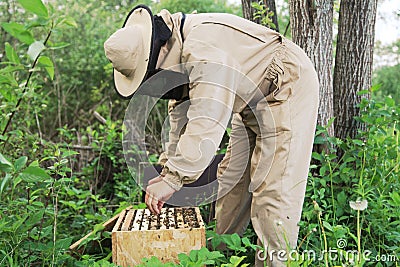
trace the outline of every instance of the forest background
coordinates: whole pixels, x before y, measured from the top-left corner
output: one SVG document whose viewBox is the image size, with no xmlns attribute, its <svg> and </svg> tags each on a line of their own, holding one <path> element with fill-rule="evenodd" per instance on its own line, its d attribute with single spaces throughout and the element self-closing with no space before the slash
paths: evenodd
<svg viewBox="0 0 400 267">
<path fill-rule="evenodd" d="M 225 12 L 243 16 L 242 5 L 221 0 L 185 1 L 181 0 L 137 1 L 54 0 L 43 3 L 39 0 L 5 0 L 0 2 L 0 106 L 2 111 L 0 115 L 0 266 L 112 266 L 110 248 L 107 243 L 111 234 L 103 231 L 102 223 L 127 206 L 142 207 L 142 193 L 126 167 L 121 140 L 124 114 L 129 101 L 118 98 L 113 88 L 112 67 L 104 55 L 103 44 L 107 37 L 120 27 L 129 11 L 138 3 L 150 5 L 155 13 L 165 7 L 172 12 Z M 368 260 L 361 257 L 322 258 L 317 260 L 296 259 L 288 262 L 288 266 L 329 266 L 351 264 L 359 266 L 398 266 L 400 254 L 399 135 L 400 39 L 387 44 L 375 43 L 374 52 L 379 64 L 364 73 L 359 81 L 348 81 L 349 88 L 359 88 L 353 95 L 357 114 L 344 118 L 355 131 L 348 133 L 331 131 L 341 128 L 334 113 L 318 126 L 303 213 L 297 252 L 314 250 L 320 256 L 333 247 L 342 251 L 372 252 Z M 208 222 L 208 236 L 213 244 L 207 250 L 195 251 L 188 257 L 181 256 L 180 266 L 222 265 L 233 266 L 253 262 L 256 240 L 250 225 L 243 238 L 236 235 L 219 236 L 215 234 L 209 204 L 202 207 L 203 216 Z M 162 151 L 160 130 L 167 115 L 166 103 L 160 100 L 153 110 L 147 125 L 146 139 L 150 161 L 155 162 Z M 297 3 L 318 3 L 330 1 L 283 1 L 278 7 L 276 24 L 283 35 L 301 41 L 295 19 L 296 12 L 308 7 L 296 6 Z M 332 54 L 324 56 L 334 62 L 338 40 L 340 6 L 352 1 L 331 1 L 332 21 Z M 243 5 L 251 6 L 251 18 L 273 29 L 273 14 L 265 9 L 264 3 L 249 5 L 251 1 L 242 1 Z M 94 233 L 83 245 L 79 253 L 68 251 L 70 245 L 93 229 Z M 155 258 L 144 260 L 144 266 L 162 266 Z M 333 90 L 347 96 L 333 86 L 334 63 L 328 69 Z M 226 242 L 227 251 L 212 251 L 219 242 Z M 378 1 L 375 15 L 379 13 L 379 7 L 389 0 Z M 393 17 L 399 21 L 400 10 L 393 10 Z M 311 18 L 319 6 L 307 13 Z M 364 4 L 370 1 L 355 1 Z"/>
</svg>

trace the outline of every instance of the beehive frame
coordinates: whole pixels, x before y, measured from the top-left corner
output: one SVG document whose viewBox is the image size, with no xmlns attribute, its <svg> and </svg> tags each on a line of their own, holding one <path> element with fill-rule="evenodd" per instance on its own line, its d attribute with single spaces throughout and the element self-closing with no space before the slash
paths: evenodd
<svg viewBox="0 0 400 267">
<path fill-rule="evenodd" d="M 120 215 L 112 231 L 112 250 L 113 262 L 122 266 L 133 266 L 141 263 L 143 258 L 149 258 L 154 255 L 164 262 L 178 262 L 178 253 L 187 253 L 194 249 L 199 249 L 205 246 L 205 227 L 198 207 L 187 207 L 185 208 L 163 208 L 158 216 L 152 215 L 148 209 L 125 209 Z"/>
</svg>

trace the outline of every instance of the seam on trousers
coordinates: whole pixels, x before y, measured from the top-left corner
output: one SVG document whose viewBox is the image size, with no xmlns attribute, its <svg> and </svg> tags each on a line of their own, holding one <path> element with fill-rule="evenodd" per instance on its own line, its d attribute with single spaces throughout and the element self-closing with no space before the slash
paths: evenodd
<svg viewBox="0 0 400 267">
<path fill-rule="evenodd" d="M 289 113 L 290 114 L 289 119 L 289 123 L 290 131 L 287 132 L 290 132 L 290 140 L 289 142 L 287 155 L 282 174 L 281 185 L 282 190 L 283 188 L 283 179 L 285 176 L 287 172 L 287 167 L 289 159 L 290 152 L 291 150 L 291 146 L 293 141 L 292 122 L 291 103 L 290 99 L 288 99 L 286 104 L 288 105 Z M 280 211 L 282 211 L 282 204 L 280 207 Z M 281 199 L 279 200 L 282 200 L 282 196 L 281 194 Z"/>
</svg>

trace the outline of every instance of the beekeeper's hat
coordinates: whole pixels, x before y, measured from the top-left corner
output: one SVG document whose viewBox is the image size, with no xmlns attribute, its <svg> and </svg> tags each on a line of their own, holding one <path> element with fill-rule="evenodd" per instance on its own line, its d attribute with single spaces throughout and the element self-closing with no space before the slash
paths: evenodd
<svg viewBox="0 0 400 267">
<path fill-rule="evenodd" d="M 124 97 L 128 97 L 132 96 L 144 80 L 149 66 L 154 32 L 154 18 L 150 9 L 146 6 L 142 5 L 138 5 L 129 13 L 124 23 L 122 28 L 118 30 L 110 36 L 104 44 L 105 53 L 108 59 L 111 61 L 114 68 L 114 80 L 116 89 L 119 94 Z"/>
</svg>

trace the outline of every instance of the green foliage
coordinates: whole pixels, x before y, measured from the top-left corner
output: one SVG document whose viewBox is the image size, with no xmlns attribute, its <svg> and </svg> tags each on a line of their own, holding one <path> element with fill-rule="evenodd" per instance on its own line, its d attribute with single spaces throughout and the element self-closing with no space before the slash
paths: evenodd
<svg viewBox="0 0 400 267">
<path fill-rule="evenodd" d="M 16 38 L 23 43 L 29 45 L 33 43 L 35 41 L 33 36 L 31 32 L 25 28 L 25 26 L 18 23 L 12 22 L 8 23 L 2 23 L 1 27 L 11 35 Z"/>
<path fill-rule="evenodd" d="M 357 139 L 340 140 L 334 137 L 328 137 L 325 129 L 320 127 L 317 133 L 316 142 L 327 142 L 330 151 L 319 153 L 314 152 L 312 156 L 314 163 L 311 168 L 303 215 L 302 228 L 302 248 L 318 250 L 325 247 L 336 248 L 338 239 L 345 239 L 347 243 L 347 249 L 356 249 L 361 247 L 365 250 L 371 251 L 373 255 L 390 254 L 396 254 L 400 252 L 397 245 L 399 241 L 398 223 L 400 214 L 393 198 L 393 192 L 399 191 L 400 187 L 399 175 L 400 155 L 398 134 L 399 130 L 400 109 L 390 97 L 386 97 L 384 102 L 364 99 L 360 106 L 364 111 L 359 120 L 366 124 L 368 131 L 360 132 Z M 354 219 L 360 215 L 349 207 L 349 202 L 364 199 L 368 201 L 368 207 L 361 216 L 361 223 Z M 320 229 L 326 236 L 327 242 L 326 246 L 320 235 L 316 235 L 315 229 Z M 319 206 L 322 212 L 320 220 L 315 213 L 315 203 Z M 338 150 L 342 150 L 343 156 L 338 159 L 336 155 Z M 363 232 L 361 241 L 356 236 Z M 392 263 L 386 263 L 388 267 Z"/>
<path fill-rule="evenodd" d="M 58 235 L 56 229 L 60 227 L 60 229 L 65 230 L 64 226 L 58 226 L 60 220 L 71 215 L 71 213 L 67 214 L 59 213 L 59 207 L 58 199 L 62 199 L 63 195 L 60 191 L 71 179 L 67 177 L 68 168 L 67 165 L 68 159 L 62 155 L 59 155 L 58 160 L 47 171 L 39 166 L 39 161 L 34 161 L 27 165 L 28 158 L 23 156 L 19 158 L 14 162 L 7 160 L 5 156 L 0 154 L 1 164 L 0 172 L 2 177 L 0 193 L 1 194 L 0 211 L 3 216 L 0 217 L 0 246 L 3 256 L 0 260 L 0 264 L 5 261 L 33 263 L 38 262 L 60 263 L 65 261 L 70 257 L 63 252 L 68 248 L 72 241 L 73 237 L 66 235 Z M 51 178 L 55 176 L 59 179 Z"/>
<path fill-rule="evenodd" d="M 178 255 L 178 257 L 180 261 L 180 266 L 186 266 L 184 267 L 195 266 L 200 267 L 206 265 L 214 265 L 218 260 L 219 259 L 223 258 L 223 254 L 218 251 L 214 251 L 210 252 L 207 248 L 202 248 L 199 250 L 193 250 L 187 255 L 182 253 Z"/>
<path fill-rule="evenodd" d="M 0 124 L 0 258 L 0 266 L 43 265 L 69 265 L 77 261 L 65 252 L 74 239 L 80 238 L 82 234 L 112 215 L 112 210 L 105 207 L 108 201 L 90 191 L 90 179 L 86 179 L 79 173 L 74 173 L 74 169 L 79 153 L 69 149 L 69 145 L 62 142 L 56 144 L 44 139 L 40 119 L 46 110 L 49 99 L 46 90 L 47 82 L 55 78 L 55 66 L 52 59 L 55 51 L 67 47 L 66 43 L 61 43 L 56 40 L 60 33 L 76 24 L 72 18 L 64 14 L 57 14 L 51 6 L 46 6 L 40 1 L 19 1 L 26 11 L 33 13 L 33 18 L 28 12 L 22 22 L 2 22 L 2 29 L 15 39 L 4 43 L 5 57 L 1 60 L 0 77 L 0 98 L 2 109 Z M 101 147 L 92 146 L 94 150 L 108 155 L 113 164 L 119 164 L 113 145 L 118 135 L 114 125 L 110 123 L 107 127 L 100 127 L 101 135 L 96 136 L 97 140 L 103 142 Z M 100 243 L 106 235 L 96 231 L 90 240 Z M 60 136 L 66 140 L 71 134 L 70 130 L 60 130 Z M 37 135 L 31 132 L 37 130 Z"/>
<path fill-rule="evenodd" d="M 73 20 L 67 16 L 63 15 L 56 19 L 54 15 L 49 16 L 48 10 L 41 1 L 20 1 L 21 5 L 27 10 L 37 15 L 23 23 L 11 22 L 3 22 L 1 25 L 6 32 L 21 42 L 19 46 L 14 47 L 8 42 L 5 43 L 5 52 L 7 61 L 4 60 L 1 62 L 4 67 L 0 70 L 0 81 L 2 85 L 0 92 L 0 100 L 5 100 L 2 106 L 3 111 L 0 127 L 2 135 L 6 134 L 16 113 L 21 112 L 19 109 L 22 101 L 29 101 L 34 110 L 19 115 L 24 117 L 26 122 L 29 122 L 32 115 L 26 117 L 25 115 L 34 113 L 37 122 L 41 108 L 46 102 L 41 91 L 42 86 L 33 80 L 41 75 L 41 71 L 46 71 L 52 81 L 54 77 L 54 66 L 51 58 L 42 54 L 59 48 L 53 45 L 50 39 L 52 33 L 63 27 Z M 19 55 L 24 50 L 24 56 Z M 30 128 L 29 124 L 24 127 Z"/>
<path fill-rule="evenodd" d="M 390 95 L 396 103 L 400 103 L 400 64 L 392 66 L 384 66 L 374 71 L 373 83 L 377 84 L 381 85 L 381 86 L 374 96 L 378 100 L 383 100 Z"/>
<path fill-rule="evenodd" d="M 179 262 L 178 264 L 170 263 L 163 263 L 156 257 L 145 258 L 139 266 L 142 267 L 148 266 L 149 267 L 171 267 L 175 266 L 188 267 L 200 267 L 209 265 L 214 266 L 232 267 L 236 267 L 240 266 L 245 267 L 250 265 L 242 262 L 246 259 L 246 256 L 239 257 L 234 255 L 226 259 L 222 253 L 218 251 L 211 251 L 204 247 L 198 250 L 191 250 L 188 254 L 180 253 L 178 256 Z M 228 238 L 229 234 L 224 237 Z"/>
<path fill-rule="evenodd" d="M 73 240 L 79 238 L 94 225 L 94 232 L 91 237 L 87 239 L 86 244 L 90 241 L 101 245 L 103 239 L 111 237 L 102 232 L 103 226 L 99 223 L 104 221 L 112 215 L 112 211 L 103 205 L 108 202 L 99 196 L 92 194 L 84 181 L 72 173 L 71 167 L 78 153 L 65 148 L 60 148 L 56 146 L 46 145 L 46 158 L 30 162 L 28 157 L 23 156 L 13 161 L 0 153 L 0 212 L 4 216 L 0 216 L 0 250 L 3 254 L 0 258 L 0 263 L 8 261 L 30 264 L 56 265 L 69 264 L 75 260 L 66 253 Z M 39 165 L 46 165 L 46 169 Z M 101 253 L 107 253 L 106 249 Z"/>
<path fill-rule="evenodd" d="M 18 1 L 26 11 L 29 11 L 39 16 L 40 17 L 48 17 L 48 11 L 44 4 L 43 4 L 41 0 L 18 0 Z"/>
<path fill-rule="evenodd" d="M 379 65 L 374 69 L 373 76 L 373 83 L 381 86 L 373 96 L 377 100 L 384 101 L 385 97 L 391 96 L 397 104 L 400 100 L 399 86 L 400 82 L 399 70 L 400 72 L 400 39 L 388 45 L 383 45 L 379 42 L 375 45 L 374 54 L 375 52 L 374 62 Z"/>
<path fill-rule="evenodd" d="M 172 267 L 176 266 L 175 264 L 171 263 L 164 263 L 160 261 L 161 260 L 154 256 L 151 256 L 153 257 L 146 259 L 148 258 L 143 259 L 141 264 L 137 265 L 140 267 L 144 267 L 148 266 L 148 267 L 152 266 L 157 267 Z"/>
<path fill-rule="evenodd" d="M 289 9 L 289 5 L 288 0 L 284 0 L 280 2 L 276 1 L 277 7 L 276 5 L 277 11 L 276 9 L 277 14 L 279 29 L 281 34 L 288 38 L 291 38 L 290 22 Z"/>
<path fill-rule="evenodd" d="M 121 102 L 116 96 L 113 83 L 112 68 L 104 53 L 103 43 L 113 31 L 122 26 L 123 20 L 122 16 L 126 15 L 132 7 L 126 3 L 117 11 L 116 6 L 109 2 L 89 0 L 79 1 L 57 1 L 53 3 L 64 12 L 68 13 L 70 17 L 74 18 L 75 31 L 59 31 L 55 33 L 58 39 L 57 45 L 61 46 L 70 43 L 68 47 L 53 52 L 55 68 L 55 73 L 57 80 L 47 85 L 49 97 L 54 104 L 49 107 L 48 111 L 53 120 L 42 120 L 43 128 L 47 129 L 46 134 L 50 136 L 55 134 L 54 129 L 69 125 L 69 128 L 83 128 L 94 123 L 93 113 L 96 111 L 104 117 L 117 120 L 123 118 L 123 113 L 128 101 Z M 67 19 L 66 23 L 71 23 Z"/>
<path fill-rule="evenodd" d="M 267 26 L 272 29 L 276 29 L 276 25 L 273 22 L 272 17 L 274 16 L 274 12 L 266 8 L 266 7 L 261 0 L 260 2 L 252 2 L 251 5 L 255 10 L 254 16 L 252 17 L 256 20 L 258 19 L 260 20 L 260 24 L 263 25 Z"/>
</svg>

